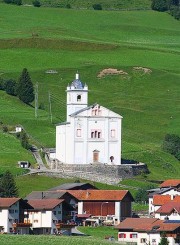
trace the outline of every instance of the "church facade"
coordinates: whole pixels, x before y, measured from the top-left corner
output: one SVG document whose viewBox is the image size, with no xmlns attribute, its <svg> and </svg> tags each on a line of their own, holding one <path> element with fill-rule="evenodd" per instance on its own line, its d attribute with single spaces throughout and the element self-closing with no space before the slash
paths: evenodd
<svg viewBox="0 0 180 245">
<path fill-rule="evenodd" d="M 122 117 L 110 110 L 96 103 L 88 107 L 88 86 L 82 83 L 79 77 L 79 74 L 76 74 L 75 80 L 69 85 L 68 84 L 66 92 L 67 94 L 67 115 L 66 122 L 58 124 L 56 127 L 56 159 L 66 164 L 88 164 L 99 163 L 113 165 L 121 165 L 121 127 Z"/>
</svg>

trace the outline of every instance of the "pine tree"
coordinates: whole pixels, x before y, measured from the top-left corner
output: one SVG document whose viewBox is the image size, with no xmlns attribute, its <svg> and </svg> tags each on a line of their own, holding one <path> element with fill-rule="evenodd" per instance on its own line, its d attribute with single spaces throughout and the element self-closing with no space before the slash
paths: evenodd
<svg viewBox="0 0 180 245">
<path fill-rule="evenodd" d="M 20 77 L 19 80 L 17 87 L 17 94 L 20 100 L 27 104 L 31 103 L 32 102 L 33 102 L 35 96 L 34 95 L 34 90 L 32 82 L 29 74 L 26 68 L 24 68 Z"/>
<path fill-rule="evenodd" d="M 18 189 L 15 182 L 13 175 L 10 173 L 12 172 L 6 171 L 2 177 L 1 179 L 0 186 L 3 191 L 2 190 L 1 197 L 17 197 L 18 195 Z"/>
</svg>

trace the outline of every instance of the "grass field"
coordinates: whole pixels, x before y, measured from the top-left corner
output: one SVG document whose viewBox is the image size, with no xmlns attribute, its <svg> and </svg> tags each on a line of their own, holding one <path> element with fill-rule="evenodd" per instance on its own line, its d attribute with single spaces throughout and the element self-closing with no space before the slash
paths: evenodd
<svg viewBox="0 0 180 245">
<path fill-rule="evenodd" d="M 47 236 L 37 235 L 39 236 L 31 235 L 1 235 L 0 238 L 0 244 L 3 245 L 24 245 L 24 243 L 28 244 L 29 245 L 33 245 L 37 244 L 42 245 L 50 245 L 48 244 L 55 245 L 60 244 L 60 245 L 64 244 L 69 245 L 85 245 L 83 244 L 92 245 L 100 245 L 109 244 L 109 241 L 103 240 L 95 237 L 77 237 L 53 236 Z"/>
<path fill-rule="evenodd" d="M 151 173 L 147 178 L 160 180 L 180 176 L 180 163 L 173 157 L 161 151 L 161 145 L 165 134 L 170 133 L 180 134 L 180 102 L 179 96 L 180 90 L 179 86 L 180 70 L 180 23 L 165 13 L 159 13 L 151 11 L 96 11 L 64 9 L 21 7 L 0 4 L 1 23 L 0 28 L 0 50 L 1 54 L 0 65 L 0 73 L 3 78 L 18 78 L 24 66 L 28 69 L 34 83 L 38 82 L 39 92 L 39 103 L 43 103 L 45 110 L 39 110 L 37 120 L 34 116 L 34 108 L 23 105 L 15 98 L 6 95 L 0 90 L 1 118 L 4 124 L 22 124 L 35 142 L 40 145 L 53 147 L 55 143 L 55 123 L 65 120 L 65 90 L 68 83 L 72 81 L 77 70 L 78 70 L 83 81 L 87 83 L 90 89 L 89 98 L 89 104 L 97 102 L 109 108 L 123 116 L 123 158 L 137 160 L 147 163 Z M 96 77 L 102 69 L 110 67 L 123 70 L 129 74 L 125 76 L 107 76 L 100 79 Z M 51 92 L 53 119 L 53 124 L 50 123 L 48 108 L 48 92 Z M 149 68 L 151 73 L 138 72 L 132 68 L 136 66 Z M 58 70 L 58 74 L 45 74 L 48 69 Z M 36 38 L 31 36 L 35 34 Z"/>
</svg>

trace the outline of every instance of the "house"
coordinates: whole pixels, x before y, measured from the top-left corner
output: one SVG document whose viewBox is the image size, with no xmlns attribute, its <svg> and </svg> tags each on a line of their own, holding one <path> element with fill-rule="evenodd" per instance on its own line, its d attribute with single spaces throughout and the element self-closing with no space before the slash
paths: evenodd
<svg viewBox="0 0 180 245">
<path fill-rule="evenodd" d="M 121 242 L 127 242 L 145 245 L 146 244 L 158 245 L 161 240 L 161 237 L 165 235 L 169 241 L 169 245 L 172 245 L 179 244 L 180 240 L 180 223 L 165 221 L 160 220 L 155 218 L 127 218 L 114 228 L 118 229 L 118 241 Z"/>
<path fill-rule="evenodd" d="M 29 194 L 29 195 L 24 199 L 30 201 L 28 200 L 41 199 L 62 199 L 64 200 L 72 206 L 74 206 L 76 205 L 78 200 L 66 190 L 58 190 L 56 191 L 34 191 Z"/>
<path fill-rule="evenodd" d="M 88 86 L 82 83 L 79 77 L 79 74 L 77 74 L 75 79 L 69 86 L 68 84 L 66 92 L 67 94 L 67 111 L 66 122 L 58 124 L 56 127 L 56 159 L 63 163 L 68 164 L 97 164 L 95 163 L 114 165 L 121 165 L 121 125 L 122 117 L 116 113 L 96 103 L 92 105 L 88 106 Z"/>
<path fill-rule="evenodd" d="M 57 232 L 57 228 L 56 225 L 63 222 L 67 222 L 69 218 L 69 212 L 74 209 L 62 199 L 32 199 L 27 202 L 34 208 L 32 210 L 28 210 L 26 214 L 27 214 L 28 218 L 27 222 L 32 224 L 33 233 L 36 234 L 53 234 Z"/>
<path fill-rule="evenodd" d="M 162 183 L 159 188 L 148 190 L 149 204 L 149 214 L 151 214 L 155 212 L 160 206 L 166 202 L 167 202 L 174 199 L 174 197 L 179 196 L 180 196 L 180 180 L 176 180 L 172 179 L 171 180 L 167 180 Z M 166 197 L 159 197 L 161 196 L 168 196 Z"/>
<path fill-rule="evenodd" d="M 30 163 L 27 161 L 18 161 L 18 163 L 19 167 L 24 168 L 29 168 L 30 167 Z"/>
<path fill-rule="evenodd" d="M 21 234 L 27 234 L 29 233 L 29 229 L 31 225 L 32 224 L 28 224 L 24 223 L 25 216 L 24 215 L 24 211 L 29 209 L 32 208 L 32 207 L 25 202 L 25 201 L 20 198 L 0 198 L 0 232 L 9 233 L 17 232 Z"/>
<path fill-rule="evenodd" d="M 160 208 L 155 211 L 155 217 L 158 218 L 162 220 L 179 220 L 180 222 L 180 196 L 175 197 L 172 201 L 168 202 L 167 202 L 160 207 Z"/>
<path fill-rule="evenodd" d="M 171 201 L 172 199 L 171 195 L 154 195 L 150 204 L 149 205 L 149 214 L 152 215 L 164 204 Z"/>
<path fill-rule="evenodd" d="M 90 190 L 68 190 L 68 192 L 78 200 L 77 207 L 77 211 L 78 215 L 83 214 L 90 214 L 93 216 L 107 216 L 109 215 L 114 216 L 116 223 L 118 223 L 122 220 L 128 217 L 131 217 L 131 213 L 132 211 L 131 206 L 131 202 L 134 200 L 132 196 L 129 191 L 125 190 L 92 190 L 88 189 Z"/>
</svg>

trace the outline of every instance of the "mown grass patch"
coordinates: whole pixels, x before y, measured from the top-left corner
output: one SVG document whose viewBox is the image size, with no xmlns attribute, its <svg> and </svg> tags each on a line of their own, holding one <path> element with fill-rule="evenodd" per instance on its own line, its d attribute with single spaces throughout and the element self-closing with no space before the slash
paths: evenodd
<svg viewBox="0 0 180 245">
<path fill-rule="evenodd" d="M 66 236 L 43 235 L 37 235 L 39 236 L 33 235 L 1 235 L 0 237 L 0 241 L 1 245 L 7 245 L 5 244 L 12 245 L 24 245 L 25 243 L 31 245 L 39 244 L 40 245 L 50 245 L 48 244 L 54 245 L 58 244 L 75 245 L 85 245 L 83 244 L 92 245 L 98 245 L 109 244 L 109 241 L 107 241 L 100 239 L 92 237 L 74 237 L 70 236 L 64 237 Z"/>
</svg>

